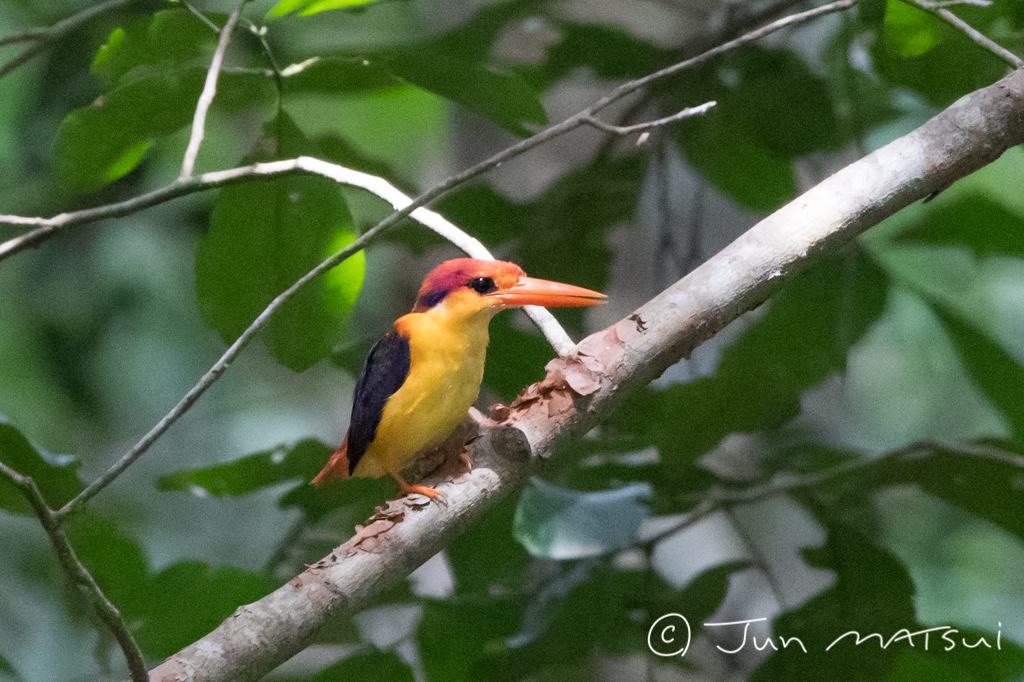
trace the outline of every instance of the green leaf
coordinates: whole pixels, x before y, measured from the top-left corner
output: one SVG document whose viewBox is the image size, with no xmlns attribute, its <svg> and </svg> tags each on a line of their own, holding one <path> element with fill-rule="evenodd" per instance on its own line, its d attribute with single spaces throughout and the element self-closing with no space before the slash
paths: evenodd
<svg viewBox="0 0 1024 682">
<path fill-rule="evenodd" d="M 170 566 L 153 577 L 148 588 L 148 608 L 137 631 L 137 640 L 148 656 L 159 659 L 170 655 L 213 630 L 239 606 L 258 600 L 271 590 L 266 577 L 232 567 L 213 567 L 200 561 L 183 561 Z"/>
<path fill-rule="evenodd" d="M 1019 648 L 1003 639 L 1004 650 L 964 647 L 959 640 L 966 632 L 957 627 L 955 650 L 945 651 L 948 642 L 942 639 L 942 631 L 929 635 L 928 652 L 924 653 L 924 635 L 919 633 L 928 627 L 917 622 L 914 607 L 914 587 L 906 568 L 892 555 L 872 543 L 857 530 L 849 526 L 829 525 L 825 547 L 804 551 L 805 562 L 811 567 L 833 570 L 837 576 L 834 586 L 776 619 L 772 627 L 773 640 L 778 647 L 750 678 L 755 682 L 784 679 L 863 681 L 916 679 L 923 670 L 967 670 L 985 680 L 1015 679 L 1024 669 L 1024 659 Z M 942 663 L 922 669 L 922 661 L 909 659 L 923 655 Z M 862 641 L 858 646 L 852 634 L 836 642 L 839 637 L 854 631 Z M 984 633 L 990 644 L 996 640 L 992 633 Z M 806 651 L 797 645 L 793 637 L 798 638 Z M 966 679 L 958 674 L 950 679 Z M 911 641 L 905 636 L 916 632 Z M 882 648 L 879 638 L 889 646 Z"/>
<path fill-rule="evenodd" d="M 917 57 L 928 52 L 939 45 L 938 22 L 927 13 L 902 2 L 888 2 L 885 16 L 886 40 L 890 49 L 903 58 Z"/>
<path fill-rule="evenodd" d="M 920 92 L 935 106 L 946 106 L 957 97 L 990 84 L 1005 74 L 1007 66 L 1000 59 L 976 44 L 961 31 L 933 16 L 896 0 L 888 0 L 884 30 L 871 44 L 871 57 L 877 73 L 892 86 L 905 87 Z M 975 16 L 982 20 L 970 24 L 983 33 L 995 27 L 999 15 L 997 11 L 983 11 Z M 997 2 L 996 6 L 1018 4 Z"/>
<path fill-rule="evenodd" d="M 180 471 L 158 477 L 157 490 L 190 492 L 195 485 L 218 498 L 226 496 L 242 496 L 281 483 L 293 480 L 309 481 L 324 466 L 334 449 L 315 439 L 305 439 L 290 447 L 283 446 L 249 455 L 236 460 L 201 468 Z"/>
<path fill-rule="evenodd" d="M 650 43 L 620 28 L 598 24 L 585 24 L 562 20 L 558 25 L 561 36 L 558 43 L 548 48 L 547 57 L 543 65 L 546 82 L 555 83 L 577 68 L 590 67 L 596 76 L 605 79 L 631 79 L 646 75 L 672 63 L 673 53 L 658 49 Z"/>
<path fill-rule="evenodd" d="M 832 373 L 845 371 L 848 351 L 883 311 L 889 284 L 883 272 L 858 247 L 843 253 L 824 256 L 815 266 L 794 278 L 772 299 L 765 314 L 751 324 L 738 341 L 724 350 L 714 375 L 675 385 L 657 394 L 660 406 L 649 406 L 647 410 L 657 410 L 654 439 L 667 465 L 691 472 L 690 462 L 733 432 L 751 432 L 780 427 L 799 414 L 801 393 L 820 384 Z"/>
<path fill-rule="evenodd" d="M 539 679 L 565 679 L 566 673 L 585 665 L 596 649 L 613 656 L 648 654 L 647 637 L 651 623 L 666 613 L 684 613 L 698 633 L 705 619 L 719 607 L 727 592 L 731 574 L 748 566 L 748 562 L 734 562 L 715 567 L 701 574 L 683 590 L 675 590 L 651 570 L 625 571 L 613 569 L 605 562 L 594 565 L 588 562 L 562 564 L 563 572 L 537 595 L 525 611 L 522 630 L 502 648 L 492 646 L 492 653 L 485 653 L 475 668 L 480 679 L 501 680 Z"/>
<path fill-rule="evenodd" d="M 55 174 L 62 185 L 80 191 L 92 191 L 121 178 L 137 166 L 157 141 L 190 123 L 204 82 L 209 59 L 217 42 L 217 34 L 185 9 L 159 11 L 124 28 L 115 29 L 96 55 L 92 71 L 103 80 L 104 93 L 90 105 L 71 112 L 61 123 L 54 146 Z M 270 95 L 271 83 L 263 76 L 223 73 L 218 84 L 217 105 L 250 105 Z"/>
<path fill-rule="evenodd" d="M 936 306 L 935 311 L 942 322 L 964 368 L 991 403 L 1007 418 L 1011 429 L 1011 437 L 1017 450 L 1024 451 L 1024 368 L 999 343 L 970 324 L 966 323 L 954 314 Z"/>
<path fill-rule="evenodd" d="M 703 68 L 689 74 L 675 101 L 680 108 L 714 99 L 718 105 L 706 115 L 687 119 L 679 124 L 676 138 L 685 157 L 715 187 L 744 206 L 757 211 L 772 211 L 795 196 L 796 188 L 791 159 L 814 151 L 837 149 L 842 141 L 830 93 L 824 81 L 814 75 L 802 59 L 787 50 L 767 50 L 747 45 L 730 55 L 727 65 L 721 68 Z"/>
<path fill-rule="evenodd" d="M 530 556 L 514 538 L 512 531 L 517 503 L 509 496 L 490 509 L 463 534 L 457 537 L 447 549 L 447 557 L 455 578 L 455 587 L 458 594 L 492 594 L 498 591 L 512 589 L 518 584 L 518 580 L 530 563 Z"/>
<path fill-rule="evenodd" d="M 1024 240 L 1021 236 L 1021 231 L 1024 226 L 1024 218 L 986 196 L 970 195 L 944 204 L 941 211 L 933 211 L 897 236 L 895 242 L 901 244 L 938 245 L 955 245 L 968 247 L 976 257 L 1001 256 L 1024 258 Z"/>
<path fill-rule="evenodd" d="M 328 256 L 354 239 L 351 217 L 339 186 L 329 179 L 304 175 L 296 175 L 226 187 L 216 199 L 209 232 L 199 239 L 196 258 L 197 292 L 204 323 L 218 331 L 225 343 L 232 343 L 274 298 Z M 296 371 L 305 370 L 329 354 L 354 303 L 364 277 L 365 256 L 359 251 L 326 275 L 301 288 L 272 318 L 267 330 L 272 353 L 280 363 Z M 291 158 L 302 154 L 317 155 L 316 147 L 306 139 L 285 113 L 268 128 L 268 138 L 277 148 L 276 158 Z"/>
<path fill-rule="evenodd" d="M 494 680 L 501 672 L 497 666 L 483 659 L 482 654 L 504 650 L 508 639 L 517 633 L 522 616 L 522 598 L 506 595 L 478 599 L 452 600 L 447 601 L 423 600 L 423 612 L 417 631 L 417 640 L 426 678 L 432 681 L 459 682 L 471 682 L 479 680 Z"/>
<path fill-rule="evenodd" d="M 50 508 L 59 508 L 78 494 L 85 487 L 76 474 L 81 462 L 69 455 L 54 455 L 36 447 L 0 414 L 0 461 L 20 474 L 32 477 Z M 0 475 L 0 508 L 23 514 L 34 514 L 23 493 L 4 477 Z"/>
<path fill-rule="evenodd" d="M 788 158 L 794 158 L 818 151 L 839 149 L 841 141 L 830 91 L 824 81 L 813 74 L 803 59 L 788 50 L 768 50 L 747 46 L 735 58 L 740 74 L 734 97 L 730 97 L 727 104 L 738 109 L 737 114 L 743 119 L 743 127 L 749 130 L 760 144 L 771 153 Z"/>
<path fill-rule="evenodd" d="M 87 509 L 69 518 L 66 524 L 67 536 L 79 559 L 96 581 L 108 599 L 123 612 L 127 622 L 131 623 L 144 611 L 150 598 L 149 585 L 150 576 L 147 560 L 138 542 L 127 535 L 112 521 Z"/>
<path fill-rule="evenodd" d="M 389 69 L 397 76 L 409 83 L 462 105 L 519 136 L 528 136 L 530 132 L 523 123 L 530 123 L 540 126 L 546 124 L 547 116 L 536 92 L 517 74 L 498 71 L 494 66 L 480 62 L 467 62 L 455 55 L 444 52 L 439 43 L 431 43 L 415 49 L 389 55 L 386 59 Z"/>
<path fill-rule="evenodd" d="M 157 480 L 157 488 L 162 491 L 196 492 L 201 491 L 217 497 L 246 495 L 272 486 L 298 480 L 299 484 L 282 495 L 279 503 L 282 508 L 297 507 L 304 511 L 307 522 L 313 523 L 341 506 L 350 508 L 351 525 L 363 521 L 392 490 L 389 481 L 382 479 L 351 479 L 320 487 L 311 486 L 307 483 L 322 469 L 334 449 L 315 439 L 305 439 L 292 446 L 282 446 L 243 457 L 236 460 L 201 468 L 180 471 L 162 476 Z M 338 527 L 348 524 L 339 521 Z"/>
<path fill-rule="evenodd" d="M 325 11 L 337 9 L 350 9 L 370 4 L 379 0 L 281 0 L 268 11 L 267 16 L 270 19 L 278 18 L 299 10 L 299 16 L 310 16 Z"/>
<path fill-rule="evenodd" d="M 961 508 L 974 515 L 987 520 L 1024 540 L 1024 516 L 1020 504 L 1020 490 L 1024 483 L 1024 467 L 1020 466 L 1020 455 L 1003 451 L 1002 456 L 987 457 L 933 445 L 934 451 L 926 456 L 902 459 L 881 469 L 875 481 L 883 485 L 913 483 L 926 492 Z M 999 453 L 999 448 L 982 445 L 981 449 L 989 447 Z"/>
<path fill-rule="evenodd" d="M 627 485 L 615 490 L 592 492 L 582 492 L 565 489 L 533 476 L 521 495 L 515 516 L 513 531 L 516 538 L 532 556 L 561 560 L 600 556 L 630 546 L 636 542 L 636 533 L 641 523 L 649 514 L 649 508 L 644 501 L 652 495 L 650 485 L 638 483 Z"/>
</svg>

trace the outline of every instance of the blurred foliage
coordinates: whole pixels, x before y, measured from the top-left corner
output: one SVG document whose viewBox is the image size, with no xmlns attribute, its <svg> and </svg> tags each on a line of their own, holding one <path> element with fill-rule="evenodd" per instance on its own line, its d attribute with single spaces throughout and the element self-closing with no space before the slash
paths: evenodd
<svg viewBox="0 0 1024 682">
<path fill-rule="evenodd" d="M 1024 199 L 1019 190 L 1024 154 L 1012 149 L 1000 162 L 954 185 L 928 204 L 910 207 L 842 251 L 822 254 L 757 312 L 748 314 L 543 467 L 520 498 L 500 501 L 445 550 L 441 578 L 418 574 L 381 600 L 379 609 L 320 633 L 324 658 L 303 656 L 277 675 L 284 680 L 569 680 L 736 676 L 758 679 L 1017 679 L 1024 673 L 1019 564 L 1024 558 L 1024 407 Z M 438 199 L 432 207 L 530 274 L 612 292 L 611 315 L 623 316 L 708 253 L 807 186 L 1006 72 L 1005 64 L 935 17 L 896 0 L 864 0 L 852 11 L 735 50 L 653 85 L 642 95 L 600 114 L 611 123 L 635 124 L 715 99 L 709 114 L 659 128 L 642 144 L 589 131 L 552 143 Z M 248 4 L 227 54 L 196 173 L 309 154 L 383 177 L 410 194 L 585 106 L 620 80 L 645 76 L 787 12 L 793 3 L 702 3 L 700 27 L 684 5 L 638 3 L 611 19 L 596 3 L 542 0 L 430 3 L 414 0 L 265 0 Z M 406 220 L 376 245 L 299 290 L 216 387 L 144 458 L 64 527 L 79 557 L 123 615 L 151 665 L 185 646 L 330 551 L 396 489 L 388 480 L 351 479 L 322 488 L 307 486 L 342 436 L 349 406 L 343 402 L 372 342 L 408 307 L 421 275 L 441 257 L 438 236 Z M 241 183 L 63 234 L 0 268 L 0 462 L 34 479 L 51 507 L 64 505 L 161 417 L 278 293 L 388 213 L 376 199 L 323 178 L 297 174 Z M 137 1 L 96 14 L 0 81 L 0 214 L 51 215 L 127 200 L 175 181 L 210 58 L 232 4 Z M 20 490 L 0 476 L 0 680 L 123 679 L 120 652 L 63 575 Z M 506 313 L 494 320 L 483 394 L 507 401 L 542 374 L 552 349 L 519 318 Z M 995 0 L 990 7 L 956 6 L 954 12 L 1009 50 L 1024 52 L 1024 3 Z M 1 38 L 65 19 L 93 3 L 23 0 L 0 5 Z M 652 623 L 667 612 L 687 615 L 696 644 L 686 658 L 658 658 L 647 647 Z M 730 657 L 736 634 L 702 624 L 764 617 L 750 632 L 782 645 Z M 686 516 L 711 495 L 741 494 L 751 486 L 778 487 L 751 505 L 735 505 L 704 520 Z M 558 316 L 576 337 L 613 318 L 569 309 Z M 895 641 L 828 644 L 850 630 Z M 927 651 L 910 633 L 944 624 Z M 0 46 L 4 63 L 32 42 Z M 1009 565 L 978 573 L 979 556 Z M 650 254 L 673 264 L 677 272 L 659 272 Z M 3 223 L 0 241 L 23 230 Z"/>
</svg>

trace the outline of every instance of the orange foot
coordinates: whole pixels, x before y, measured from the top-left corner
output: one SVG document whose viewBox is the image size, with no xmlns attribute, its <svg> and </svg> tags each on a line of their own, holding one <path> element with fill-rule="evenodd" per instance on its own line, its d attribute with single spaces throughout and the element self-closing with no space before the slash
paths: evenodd
<svg viewBox="0 0 1024 682">
<path fill-rule="evenodd" d="M 391 474 L 398 484 L 403 493 L 407 494 L 412 493 L 422 494 L 432 499 L 440 498 L 447 500 L 447 495 L 431 487 L 420 485 L 410 485 L 396 472 Z"/>
<path fill-rule="evenodd" d="M 466 467 L 466 474 L 471 473 L 473 469 L 472 463 L 467 453 L 464 450 L 459 456 L 460 461 L 464 463 Z"/>
</svg>

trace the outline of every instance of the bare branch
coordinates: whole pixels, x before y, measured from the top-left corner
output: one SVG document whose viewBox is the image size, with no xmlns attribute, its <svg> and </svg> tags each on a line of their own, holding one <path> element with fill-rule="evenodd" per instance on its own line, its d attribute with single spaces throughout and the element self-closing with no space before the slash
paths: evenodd
<svg viewBox="0 0 1024 682">
<path fill-rule="evenodd" d="M 221 28 L 219 27 L 204 14 L 200 11 L 190 2 L 186 0 L 182 0 L 182 5 L 192 14 L 208 27 L 215 33 L 220 34 Z"/>
<path fill-rule="evenodd" d="M 606 132 L 622 135 L 645 131 L 694 116 L 704 114 L 718 103 L 714 101 L 710 101 L 698 106 L 686 108 L 670 116 L 652 121 L 626 126 L 618 126 L 607 123 L 593 116 L 586 116 L 582 122 Z"/>
<path fill-rule="evenodd" d="M 128 663 L 132 682 L 147 682 L 149 678 L 140 649 L 124 622 L 117 608 L 109 601 L 91 575 L 78 558 L 65 533 L 59 519 L 47 504 L 34 480 L 21 474 L 0 461 L 0 475 L 8 479 L 23 492 L 27 500 L 35 512 L 55 549 L 61 568 L 72 583 L 76 585 L 118 642 Z"/>
<path fill-rule="evenodd" d="M 520 142 L 460 173 L 450 177 L 422 194 L 404 208 L 393 213 L 347 246 L 322 262 L 274 299 L 229 348 L 217 362 L 160 422 L 102 476 L 95 481 L 56 514 L 63 515 L 74 511 L 108 485 L 152 446 L 155 441 L 194 404 L 197 399 L 214 383 L 280 307 L 305 284 L 337 265 L 367 244 L 380 233 L 440 196 L 506 161 L 586 123 L 586 119 L 626 95 L 659 78 L 663 78 L 703 62 L 718 54 L 792 25 L 854 6 L 858 0 L 839 0 L 831 4 L 779 20 L 695 57 L 642 78 L 623 84 L 591 106 L 566 120 Z M 178 178 L 181 182 L 159 191 L 166 198 L 178 188 L 191 184 L 188 179 Z M 239 168 L 228 172 L 206 174 L 222 177 L 223 182 L 236 181 Z M 6 245 L 0 246 L 0 259 L 4 256 Z M 274 163 L 256 165 L 266 168 L 275 167 Z M 9 254 L 18 244 L 6 249 Z M 47 236 L 40 232 L 39 241 Z"/>
<path fill-rule="evenodd" d="M 580 436 L 620 406 L 631 395 L 742 314 L 760 305 L 769 295 L 819 255 L 842 248 L 867 228 L 995 160 L 1008 148 L 1024 143 L 1024 73 L 1024 69 L 966 96 L 916 130 L 843 169 L 759 223 L 701 266 L 626 318 L 579 343 L 580 359 L 599 379 L 600 388 L 586 397 L 561 388 L 519 406 L 505 424 L 523 433 L 535 457 L 550 457 L 560 440 Z M 506 494 L 522 487 L 527 469 L 518 460 L 514 429 L 484 429 L 484 437 L 473 444 L 473 459 L 481 464 L 468 476 L 437 484 L 448 495 L 447 504 L 407 509 L 403 520 L 377 539 L 376 554 L 348 553 L 351 541 L 267 597 L 239 609 L 210 634 L 171 657 L 151 672 L 153 681 L 169 676 L 184 682 L 218 682 L 222 680 L 255 680 L 309 644 L 319 627 L 363 609 L 437 551 L 465 525 Z M 844 472 L 837 469 L 818 474 L 818 484 Z"/>
<path fill-rule="evenodd" d="M 231 34 L 242 10 L 249 0 L 241 0 L 239 8 L 232 13 L 221 31 L 217 46 L 213 55 L 207 74 L 204 87 L 198 101 L 194 116 L 191 136 L 185 152 L 180 174 L 181 179 L 191 179 L 198 153 L 204 137 L 206 117 L 215 95 L 217 82 Z"/>
<path fill-rule="evenodd" d="M 17 57 L 0 67 L 0 78 L 2 78 L 22 64 L 28 61 L 44 50 L 52 43 L 104 11 L 133 2 L 135 0 L 108 0 L 46 28 L 35 28 L 23 34 L 6 38 L 0 41 L 0 46 L 25 42 L 36 43 Z"/>
<path fill-rule="evenodd" d="M 901 0 L 907 4 L 937 17 L 963 32 L 973 41 L 984 49 L 992 53 L 1013 68 L 1021 68 L 1024 64 L 1024 60 L 995 42 L 972 27 L 945 7 L 956 4 L 968 4 L 985 7 L 991 4 L 985 0 L 950 0 L 946 2 L 933 2 L 926 0 Z"/>
<path fill-rule="evenodd" d="M 710 490 L 693 509 L 669 527 L 643 539 L 643 545 L 650 546 L 687 528 L 718 511 L 756 502 L 797 491 L 811 489 L 847 476 L 864 474 L 887 467 L 893 462 L 922 459 L 939 453 L 955 452 L 980 459 L 991 459 L 1024 469 L 1024 457 L 992 447 L 981 445 L 965 445 L 951 447 L 928 441 L 922 441 L 877 457 L 867 457 L 844 463 L 828 469 L 803 475 L 781 473 L 765 483 L 738 489 L 719 488 Z"/>
</svg>

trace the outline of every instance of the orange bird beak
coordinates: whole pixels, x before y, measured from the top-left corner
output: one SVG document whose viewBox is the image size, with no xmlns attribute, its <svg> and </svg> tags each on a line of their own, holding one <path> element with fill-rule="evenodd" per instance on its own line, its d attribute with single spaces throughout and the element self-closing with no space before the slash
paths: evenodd
<svg viewBox="0 0 1024 682">
<path fill-rule="evenodd" d="M 496 300 L 503 306 L 510 307 L 533 305 L 548 307 L 581 307 L 605 303 L 607 299 L 604 294 L 577 286 L 545 280 L 521 276 L 514 285 L 487 295 L 487 297 Z"/>
</svg>

